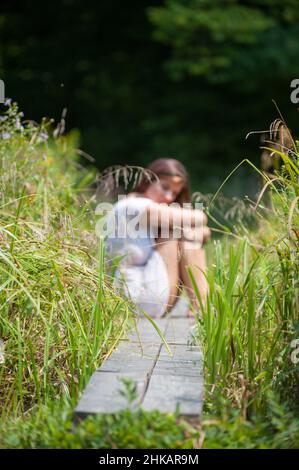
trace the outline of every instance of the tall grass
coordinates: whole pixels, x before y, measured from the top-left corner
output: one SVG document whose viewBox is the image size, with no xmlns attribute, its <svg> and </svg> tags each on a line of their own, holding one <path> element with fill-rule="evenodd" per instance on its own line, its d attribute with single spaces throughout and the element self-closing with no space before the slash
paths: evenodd
<svg viewBox="0 0 299 470">
<path fill-rule="evenodd" d="M 99 428 L 100 419 L 83 424 L 77 434 L 73 433 L 71 419 L 73 405 L 93 371 L 110 352 L 122 334 L 130 317 L 131 306 L 110 287 L 104 274 L 104 245 L 94 237 L 95 191 L 89 189 L 96 177 L 94 170 L 84 168 L 77 159 L 78 136 L 74 133 L 64 136 L 51 135 L 49 123 L 44 121 L 38 126 L 31 122 L 24 123 L 16 105 L 12 103 L 0 121 L 0 310 L 0 338 L 4 344 L 4 361 L 0 366 L 0 446 L 13 446 L 79 447 L 83 445 L 125 446 L 139 428 L 145 428 L 153 441 L 151 416 L 144 415 L 142 419 L 130 416 L 123 414 L 131 427 L 119 416 Z M 269 392 L 276 391 L 281 401 L 298 406 L 298 368 L 291 360 L 291 340 L 299 336 L 298 313 L 298 242 L 299 234 L 298 193 L 298 153 L 290 155 L 280 154 L 284 165 L 273 181 L 268 179 L 266 188 L 271 200 L 271 207 L 264 205 L 264 190 L 256 204 L 246 208 L 246 214 L 255 225 L 253 230 L 242 221 L 228 224 L 222 219 L 218 226 L 224 234 L 221 240 L 210 243 L 208 279 L 210 289 L 208 302 L 201 306 L 202 313 L 198 318 L 198 331 L 204 349 L 206 390 L 205 409 L 221 412 L 220 406 L 228 406 L 236 411 L 232 420 L 215 425 L 204 419 L 203 426 L 207 435 L 207 446 L 231 445 L 252 447 L 296 445 L 299 425 L 289 413 L 285 419 L 285 409 L 271 401 L 272 416 L 270 427 L 265 413 Z M 179 447 L 185 447 L 181 430 L 171 418 L 172 436 L 179 435 Z M 153 445 L 173 445 L 173 439 L 156 436 Z M 258 431 L 243 420 L 258 416 Z M 156 415 L 157 425 L 169 426 L 167 418 Z M 210 216 L 215 220 L 213 206 L 218 197 L 216 193 L 210 205 Z M 243 211 L 240 204 L 236 211 L 231 207 L 230 216 Z M 199 302 L 200 297 L 191 271 L 190 273 Z M 60 407 L 59 397 L 66 399 Z M 273 428 L 278 431 L 273 441 Z M 111 435 L 121 437 L 115 442 Z M 293 429 L 297 437 L 290 438 Z M 202 446 L 202 433 L 199 440 Z"/>
<path fill-rule="evenodd" d="M 50 137 L 47 121 L 38 126 L 31 123 L 24 123 L 15 103 L 7 109 L 1 121 L 0 159 L 1 165 L 0 186 L 0 337 L 4 344 L 4 363 L 0 364 L 0 411 L 2 418 L 22 415 L 36 405 L 47 405 L 62 396 L 75 400 L 78 392 L 82 390 L 91 374 L 113 347 L 122 333 L 130 313 L 130 306 L 110 288 L 103 276 L 104 268 L 103 245 L 94 237 L 93 196 L 86 188 L 95 179 L 94 171 L 85 169 L 79 162 L 76 154 L 77 136 L 74 132 L 67 137 L 61 136 L 56 138 Z"/>
<path fill-rule="evenodd" d="M 282 168 L 273 180 L 268 179 L 267 186 L 272 203 L 270 209 L 263 205 L 262 193 L 255 207 L 251 208 L 257 223 L 254 230 L 246 229 L 243 224 L 236 225 L 233 232 L 228 231 L 221 241 L 215 241 L 210 248 L 210 261 L 208 273 L 208 280 L 210 289 L 208 302 L 202 306 L 202 314 L 198 319 L 199 332 L 204 349 L 206 368 L 206 380 L 212 401 L 213 394 L 220 393 L 230 401 L 231 405 L 240 410 L 245 418 L 263 410 L 266 404 L 267 392 L 274 389 L 285 399 L 299 403 L 298 385 L 298 370 L 291 360 L 291 341 L 298 334 L 299 290 L 299 216 L 298 212 L 299 172 L 299 155 L 294 153 L 290 156 L 278 152 L 283 162 Z M 192 271 L 190 272 L 194 287 L 198 294 Z"/>
</svg>

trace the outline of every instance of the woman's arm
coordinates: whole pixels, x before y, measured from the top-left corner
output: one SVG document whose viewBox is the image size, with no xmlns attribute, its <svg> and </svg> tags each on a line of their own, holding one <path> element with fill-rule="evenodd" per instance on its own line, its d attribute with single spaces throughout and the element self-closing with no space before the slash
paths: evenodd
<svg viewBox="0 0 299 470">
<path fill-rule="evenodd" d="M 189 209 L 178 207 L 169 206 L 165 204 L 160 204 L 154 202 L 147 207 L 147 222 L 152 226 L 156 226 L 160 227 L 164 224 L 169 224 L 169 228 L 173 229 L 176 227 L 201 227 L 207 224 L 207 217 L 205 213 L 201 210 L 197 209 Z"/>
</svg>

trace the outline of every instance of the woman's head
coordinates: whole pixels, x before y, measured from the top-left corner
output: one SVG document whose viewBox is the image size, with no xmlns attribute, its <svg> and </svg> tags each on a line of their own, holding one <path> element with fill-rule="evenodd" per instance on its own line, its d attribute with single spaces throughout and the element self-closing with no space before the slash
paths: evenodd
<svg viewBox="0 0 299 470">
<path fill-rule="evenodd" d="M 162 203 L 168 203 L 177 202 L 181 204 L 185 202 L 190 202 L 188 174 L 184 166 L 177 160 L 170 158 L 160 158 L 149 164 L 147 168 L 153 176 L 150 181 L 147 177 L 143 177 L 141 181 L 135 189 L 136 192 L 141 193 L 146 197 L 148 197 L 156 202 Z"/>
</svg>

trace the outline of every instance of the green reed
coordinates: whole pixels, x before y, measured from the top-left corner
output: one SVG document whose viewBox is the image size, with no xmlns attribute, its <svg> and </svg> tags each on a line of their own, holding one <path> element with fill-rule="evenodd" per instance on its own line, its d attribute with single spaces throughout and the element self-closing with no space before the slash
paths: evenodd
<svg viewBox="0 0 299 470">
<path fill-rule="evenodd" d="M 244 230 L 240 223 L 236 228 L 235 233 L 225 234 L 221 240 L 213 243 L 209 248 L 209 267 L 207 277 L 209 285 L 209 297 L 205 306 L 201 304 L 201 313 L 198 317 L 199 333 L 204 350 L 208 389 L 213 392 L 217 389 L 235 405 L 243 410 L 245 416 L 263 406 L 267 390 L 274 388 L 282 368 L 293 367 L 289 360 L 291 340 L 294 336 L 295 326 L 298 321 L 299 303 L 298 288 L 299 260 L 298 167 L 298 153 L 292 158 L 286 155 L 282 157 L 284 164 L 274 181 L 267 181 L 268 196 L 271 200 L 270 210 L 264 208 L 261 197 L 254 209 L 257 226 L 254 230 Z M 192 272 L 189 273 L 200 302 L 200 297 Z M 260 171 L 251 164 L 255 171 Z"/>
<path fill-rule="evenodd" d="M 103 246 L 100 242 L 100 257 L 98 251 L 99 240 L 95 236 L 94 203 L 92 193 L 85 188 L 93 179 L 94 173 L 80 165 L 76 155 L 77 137 L 74 133 L 68 136 L 39 142 L 39 134 L 47 128 L 28 126 L 21 132 L 13 127 L 18 108 L 14 104 L 6 114 L 7 120 L 2 122 L 11 138 L 0 142 L 0 150 L 0 336 L 5 346 L 5 362 L 0 365 L 0 412 L 3 417 L 22 414 L 36 405 L 47 404 L 62 396 L 75 398 L 83 388 L 91 374 L 113 347 L 123 332 L 131 312 L 129 303 L 115 293 L 106 281 Z"/>
</svg>

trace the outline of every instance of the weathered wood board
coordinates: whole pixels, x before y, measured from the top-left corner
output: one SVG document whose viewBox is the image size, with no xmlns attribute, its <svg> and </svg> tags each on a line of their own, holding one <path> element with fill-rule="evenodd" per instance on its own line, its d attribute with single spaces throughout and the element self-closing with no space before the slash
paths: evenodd
<svg viewBox="0 0 299 470">
<path fill-rule="evenodd" d="M 139 406 L 146 410 L 158 410 L 166 413 L 178 410 L 180 414 L 190 416 L 199 416 L 202 408 L 203 394 L 203 363 L 201 350 L 192 340 L 192 328 L 195 322 L 186 317 L 186 310 L 184 302 L 179 302 L 169 316 L 155 321 L 166 339 L 172 354 L 168 352 L 161 338 L 150 322 L 144 316 L 137 320 L 138 332 L 134 331 L 130 333 L 126 339 L 121 340 L 113 353 L 92 376 L 75 410 L 75 417 L 81 417 L 97 413 L 113 413 L 128 408 L 134 409 Z M 129 379 L 135 388 L 135 400 L 130 403 L 124 384 L 124 379 Z"/>
</svg>

